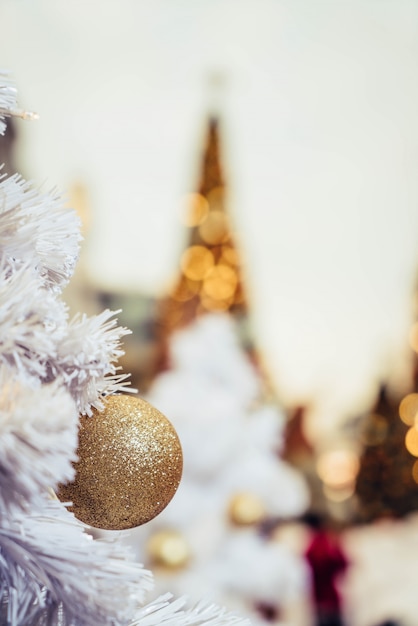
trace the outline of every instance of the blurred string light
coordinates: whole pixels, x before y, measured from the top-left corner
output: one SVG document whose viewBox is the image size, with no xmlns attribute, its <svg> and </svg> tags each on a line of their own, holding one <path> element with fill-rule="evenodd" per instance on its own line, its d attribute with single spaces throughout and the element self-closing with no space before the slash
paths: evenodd
<svg viewBox="0 0 418 626">
<path fill-rule="evenodd" d="M 405 438 L 405 446 L 408 452 L 414 457 L 418 457 L 418 393 L 411 393 L 403 398 L 399 406 L 399 417 L 406 425 L 410 427 L 406 433 Z M 416 479 L 417 473 L 413 466 L 412 473 L 415 481 L 418 482 Z"/>
<path fill-rule="evenodd" d="M 399 417 L 405 425 L 409 427 L 405 435 L 404 443 L 407 451 L 413 457 L 418 457 L 418 393 L 412 392 L 403 397 L 399 405 Z M 409 344 L 413 351 L 415 360 L 416 361 L 418 353 L 418 321 L 414 321 L 409 333 Z M 415 483 L 418 483 L 418 462 L 414 461 L 411 471 Z M 414 305 L 415 315 L 417 314 L 418 294 L 415 294 Z M 417 383 L 415 375 L 415 385 Z"/>
<path fill-rule="evenodd" d="M 418 432 L 415 426 L 412 426 L 407 432 L 405 438 L 405 446 L 409 453 L 413 456 L 418 457 Z"/>
<path fill-rule="evenodd" d="M 180 264 L 181 269 L 185 277 L 194 281 L 203 281 L 208 275 L 213 268 L 215 263 L 213 253 L 205 247 L 200 245 L 192 245 L 185 250 L 182 256 Z"/>
<path fill-rule="evenodd" d="M 418 393 L 411 393 L 403 398 L 399 406 L 399 417 L 406 425 L 410 427 L 406 433 L 405 438 L 405 446 L 410 455 L 418 458 Z M 416 483 L 418 483 L 418 464 L 415 462 L 412 468 L 412 475 Z M 417 324 L 414 324 L 414 336 L 416 332 L 415 328 Z"/>
<path fill-rule="evenodd" d="M 199 227 L 199 234 L 203 241 L 211 245 L 216 245 L 224 243 L 229 240 L 229 224 L 226 215 L 219 210 L 212 210 L 207 216 L 203 222 Z"/>
<path fill-rule="evenodd" d="M 326 498 L 335 502 L 341 502 L 351 497 L 355 490 L 355 483 L 360 465 L 358 455 L 355 451 L 347 448 L 342 448 L 324 452 L 318 458 L 316 466 L 317 473 L 323 484 L 323 491 Z"/>
<path fill-rule="evenodd" d="M 408 426 L 413 426 L 416 424 L 418 413 L 418 393 L 410 393 L 403 398 L 399 405 L 399 416 L 402 421 Z"/>
<path fill-rule="evenodd" d="M 202 223 L 207 217 L 209 210 L 209 204 L 207 199 L 202 195 L 198 193 L 190 193 L 185 195 L 181 204 L 181 210 L 180 219 L 185 226 L 190 227 L 195 227 Z"/>
<path fill-rule="evenodd" d="M 210 192 L 206 198 L 200 194 L 188 194 L 187 199 L 189 206 L 188 210 L 184 213 L 183 223 L 197 229 L 191 238 L 200 242 L 188 246 L 181 256 L 180 267 L 182 275 L 170 295 L 176 300 L 180 294 L 180 301 L 184 301 L 184 286 L 189 287 L 190 300 L 195 296 L 199 297 L 200 309 L 213 310 L 227 310 L 237 301 L 236 294 L 239 281 L 238 270 L 239 264 L 238 255 L 232 243 L 229 221 L 223 209 L 223 199 L 224 191 L 223 187 L 217 187 Z M 178 287 L 179 283 L 183 288 L 179 294 Z M 195 281 L 191 286 L 189 280 Z"/>
<path fill-rule="evenodd" d="M 228 300 L 234 295 L 238 281 L 237 274 L 235 270 L 223 264 L 218 264 L 209 271 L 203 282 L 202 291 L 211 298 L 215 300 Z"/>
</svg>

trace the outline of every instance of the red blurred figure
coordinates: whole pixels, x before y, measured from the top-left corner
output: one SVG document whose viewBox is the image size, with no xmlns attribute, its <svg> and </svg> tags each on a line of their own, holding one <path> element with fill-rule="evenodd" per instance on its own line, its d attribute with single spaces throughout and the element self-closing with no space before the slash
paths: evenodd
<svg viewBox="0 0 418 626">
<path fill-rule="evenodd" d="M 338 579 L 348 567 L 348 562 L 341 548 L 337 534 L 326 528 L 320 517 L 314 514 L 308 514 L 304 519 L 313 532 L 305 552 L 305 556 L 311 570 L 312 580 L 312 590 L 313 600 L 316 611 L 316 626 L 344 626 L 341 608 L 341 598 L 338 589 Z"/>
</svg>

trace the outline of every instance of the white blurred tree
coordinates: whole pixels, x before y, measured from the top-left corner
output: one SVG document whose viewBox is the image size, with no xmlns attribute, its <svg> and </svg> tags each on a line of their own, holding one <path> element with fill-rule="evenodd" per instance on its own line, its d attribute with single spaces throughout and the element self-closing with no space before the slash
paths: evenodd
<svg viewBox="0 0 418 626">
<path fill-rule="evenodd" d="M 271 522 L 291 520 L 306 511 L 309 500 L 308 489 L 300 474 L 280 458 L 281 438 L 285 416 L 268 394 L 263 379 L 240 344 L 233 316 L 226 313 L 207 313 L 173 334 L 169 343 L 169 369 L 158 374 L 146 398 L 162 411 L 170 410 L 170 418 L 179 434 L 184 452 L 184 469 L 182 482 L 176 495 L 176 506 L 170 506 L 157 518 L 134 532 L 130 540 L 141 555 L 146 554 L 155 571 L 157 591 L 162 592 L 171 587 L 178 593 L 186 593 L 236 607 L 256 623 L 280 623 L 287 606 L 306 597 L 309 582 L 305 561 L 284 543 L 274 540 L 274 533 L 263 532 Z"/>
<path fill-rule="evenodd" d="M 145 605 L 145 601 L 153 586 L 151 573 L 130 558 L 127 549 L 115 537 L 95 539 L 62 503 L 50 497 L 50 490 L 74 477 L 79 414 L 91 415 L 93 408 L 102 409 L 102 397 L 125 389 L 127 375 L 117 373 L 117 360 L 123 353 L 119 341 L 129 331 L 118 326 L 112 312 L 106 311 L 94 317 L 78 316 L 69 321 L 66 306 L 59 296 L 73 273 L 79 250 L 79 224 L 74 211 L 65 209 L 56 193 L 41 193 L 17 175 L 0 179 L 0 613 L 0 623 L 10 626 L 120 626 L 124 625 L 153 626 L 158 624 L 218 626 L 247 623 L 215 606 L 200 603 L 188 610 L 182 597 L 174 601 L 169 594 Z M 7 73 L 0 74 L 0 132 L 4 132 L 4 118 L 11 115 L 31 117 L 17 108 L 16 93 Z"/>
</svg>

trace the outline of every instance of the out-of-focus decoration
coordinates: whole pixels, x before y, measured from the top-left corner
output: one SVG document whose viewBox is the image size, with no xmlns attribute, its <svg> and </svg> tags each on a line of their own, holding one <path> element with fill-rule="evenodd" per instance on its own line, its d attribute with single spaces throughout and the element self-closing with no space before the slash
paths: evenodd
<svg viewBox="0 0 418 626">
<path fill-rule="evenodd" d="M 162 529 L 151 535 L 146 543 L 145 550 L 149 558 L 152 565 L 173 569 L 177 569 L 185 566 L 191 558 L 191 551 L 186 538 L 181 532 L 173 529 Z"/>
<path fill-rule="evenodd" d="M 104 410 L 100 412 L 95 410 L 92 417 L 86 416 L 80 418 L 79 441 L 77 452 L 78 460 L 75 464 L 76 473 L 74 481 L 60 487 L 58 497 L 63 501 L 72 502 L 70 509 L 83 522 L 93 527 L 108 530 L 120 530 L 135 527 L 151 520 L 167 506 L 177 490 L 181 478 L 183 462 L 181 444 L 171 422 L 159 411 L 143 399 L 126 395 L 108 396 L 104 402 Z"/>
<path fill-rule="evenodd" d="M 309 527 L 310 531 L 304 553 L 310 568 L 312 584 L 312 604 L 314 609 L 317 626 L 324 626 L 330 624 L 337 626 L 343 626 L 343 600 L 340 590 L 341 580 L 349 565 L 348 559 L 344 551 L 341 539 L 338 533 L 318 515 L 311 514 L 304 517 Z M 336 463 L 334 458 L 330 465 L 342 468 L 341 460 Z M 344 467 L 348 466 L 345 460 Z M 327 459 L 326 464 L 330 463 Z"/>
<path fill-rule="evenodd" d="M 321 453 L 317 461 L 317 472 L 319 477 L 322 481 L 324 494 L 327 499 L 333 502 L 342 502 L 354 495 L 355 483 L 359 468 L 359 460 L 357 451 L 345 447 L 341 447 Z"/>
<path fill-rule="evenodd" d="M 344 449 L 337 449 L 322 454 L 319 458 L 317 464 L 317 471 L 324 483 L 335 489 L 344 488 L 353 484 L 358 472 L 358 456 L 352 451 Z"/>
<path fill-rule="evenodd" d="M 405 424 L 409 426 L 413 426 L 416 424 L 418 415 L 418 393 L 408 393 L 401 401 L 399 405 L 399 417 Z"/>
<path fill-rule="evenodd" d="M 258 495 L 248 492 L 241 492 L 232 496 L 232 497 L 228 505 L 228 515 L 231 523 L 240 526 L 246 526 L 259 524 L 267 517 L 265 505 Z"/>
</svg>

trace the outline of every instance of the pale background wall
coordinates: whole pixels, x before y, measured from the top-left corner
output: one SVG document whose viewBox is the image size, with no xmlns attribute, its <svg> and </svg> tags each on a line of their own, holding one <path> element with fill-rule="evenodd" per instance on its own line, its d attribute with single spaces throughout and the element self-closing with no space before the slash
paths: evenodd
<svg viewBox="0 0 418 626">
<path fill-rule="evenodd" d="M 78 179 L 88 190 L 93 222 L 85 253 L 89 275 L 102 288 L 130 290 L 160 295 L 172 277 L 183 242 L 178 212 L 182 195 L 194 186 L 201 140 L 208 111 L 218 110 L 223 121 L 226 171 L 230 187 L 230 206 L 246 268 L 256 338 L 284 402 L 313 401 L 316 407 L 312 429 L 322 438 L 332 425 L 369 406 L 380 380 L 388 376 L 405 387 L 409 384 L 408 332 L 412 317 L 412 296 L 418 261 L 417 117 L 418 3 L 406 0 L 117 0 L 98 2 L 43 0 L 0 0 L 0 65 L 11 70 L 19 87 L 21 106 L 39 111 L 40 122 L 19 125 L 23 138 L 21 161 L 25 175 L 48 187 L 57 185 L 65 191 Z"/>
</svg>

